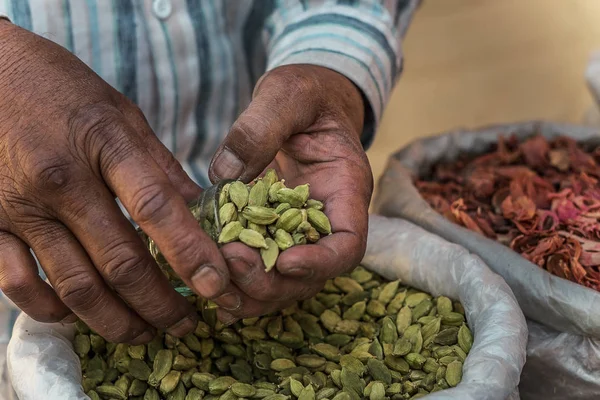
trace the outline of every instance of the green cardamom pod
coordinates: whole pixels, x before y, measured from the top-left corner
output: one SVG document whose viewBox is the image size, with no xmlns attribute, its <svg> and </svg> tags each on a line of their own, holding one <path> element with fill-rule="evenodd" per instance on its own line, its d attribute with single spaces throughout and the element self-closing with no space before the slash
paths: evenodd
<svg viewBox="0 0 600 400">
<path fill-rule="evenodd" d="M 284 203 L 279 200 L 278 195 L 279 190 L 280 190 L 286 187 L 284 182 L 286 181 L 282 180 L 274 183 L 269 187 L 268 194 L 269 202 L 273 203 L 279 202 Z"/>
<path fill-rule="evenodd" d="M 446 370 L 445 379 L 449 386 L 453 387 L 457 386 L 460 382 L 462 378 L 462 363 L 459 361 L 454 361 L 449 364 L 448 365 Z"/>
<path fill-rule="evenodd" d="M 308 220 L 317 231 L 322 234 L 331 234 L 332 230 L 331 229 L 331 225 L 328 217 L 321 211 L 314 208 L 307 209 Z"/>
<path fill-rule="evenodd" d="M 250 229 L 255 231 L 262 235 L 263 237 L 267 235 L 267 229 L 265 225 L 259 225 L 252 222 L 248 222 L 247 227 L 247 229 Z"/>
<path fill-rule="evenodd" d="M 392 379 L 391 374 L 388 368 L 382 361 L 375 359 L 369 359 L 367 362 L 367 366 L 369 373 L 374 380 L 383 382 L 387 385 L 391 385 Z"/>
<path fill-rule="evenodd" d="M 236 221 L 232 221 L 223 227 L 218 239 L 218 243 L 223 244 L 229 243 L 238 240 L 241 232 L 245 229 L 240 222 Z"/>
<path fill-rule="evenodd" d="M 305 235 L 308 242 L 315 243 L 319 240 L 321 236 L 320 235 L 318 231 L 313 227 L 311 227 Z"/>
<path fill-rule="evenodd" d="M 258 248 L 268 249 L 265 239 L 262 235 L 257 232 L 250 229 L 243 229 L 239 235 L 239 240 L 245 244 L 251 247 Z"/>
<path fill-rule="evenodd" d="M 174 391 L 180 382 L 181 376 L 181 372 L 179 371 L 172 370 L 161 380 L 159 390 L 164 396 Z"/>
<path fill-rule="evenodd" d="M 233 221 L 237 221 L 237 212 L 235 204 L 230 201 L 222 206 L 219 210 L 219 220 L 222 227 Z"/>
<path fill-rule="evenodd" d="M 100 385 L 95 390 L 102 398 L 122 400 L 127 400 L 127 394 L 120 388 L 115 386 L 109 385 Z"/>
<path fill-rule="evenodd" d="M 80 359 L 86 356 L 89 352 L 91 348 L 91 344 L 89 335 L 80 334 L 76 335 L 73 344 L 75 352 L 79 355 Z"/>
<path fill-rule="evenodd" d="M 279 218 L 279 214 L 278 214 L 271 208 L 260 206 L 248 206 L 244 208 L 242 213 L 243 217 L 248 221 L 260 225 L 268 225 L 274 222 Z"/>
<path fill-rule="evenodd" d="M 237 206 L 237 210 L 240 211 L 248 204 L 248 200 L 249 194 L 247 186 L 243 182 L 239 181 L 235 181 L 230 184 L 229 191 L 229 196 L 232 202 Z"/>
<path fill-rule="evenodd" d="M 303 195 L 289 188 L 282 188 L 277 191 L 277 200 L 281 203 L 289 203 L 292 207 L 301 208 L 304 204 L 304 200 Z"/>
<path fill-rule="evenodd" d="M 370 392 L 369 397 L 370 400 L 385 400 L 386 398 L 385 385 L 381 382 L 373 382 L 373 385 Z"/>
<path fill-rule="evenodd" d="M 294 245 L 294 242 L 292 237 L 289 233 L 282 229 L 278 229 L 275 234 L 275 235 L 274 239 L 278 246 L 281 251 L 284 251 Z"/>
<path fill-rule="evenodd" d="M 244 398 L 248 398 L 252 397 L 256 394 L 256 390 L 252 385 L 238 382 L 237 382 L 233 384 L 232 384 L 230 389 L 234 395 Z"/>
<path fill-rule="evenodd" d="M 378 297 L 378 300 L 385 305 L 387 305 L 395 296 L 399 286 L 400 282 L 401 281 L 397 280 L 392 282 L 391 282 L 384 285 Z"/>
<path fill-rule="evenodd" d="M 281 215 L 286 211 L 292 208 L 290 204 L 288 203 L 281 203 L 275 208 L 275 212 L 279 215 Z"/>
<path fill-rule="evenodd" d="M 298 226 L 302 221 L 301 211 L 296 208 L 291 208 L 283 213 L 279 218 L 276 223 L 276 229 L 282 229 L 288 232 L 293 232 Z"/>
<path fill-rule="evenodd" d="M 152 372 L 150 368 L 144 361 L 137 359 L 132 359 L 129 364 L 129 373 L 136 379 L 142 381 L 147 381 L 149 378 Z"/>
<path fill-rule="evenodd" d="M 405 301 L 405 305 L 410 307 L 414 307 L 416 306 L 423 301 L 431 298 L 432 297 L 428 294 L 423 292 L 418 292 L 410 294 L 406 297 Z"/>
<path fill-rule="evenodd" d="M 277 173 L 274 169 L 271 168 L 266 170 L 265 174 L 262 179 L 265 185 L 267 190 L 276 182 L 279 180 Z"/>
<path fill-rule="evenodd" d="M 152 386 L 157 388 L 161 380 L 168 374 L 171 369 L 173 361 L 173 354 L 170 350 L 164 349 L 166 350 L 160 350 L 157 354 L 154 361 L 153 366 L 154 367 L 152 372 L 148 378 L 148 383 Z"/>
<path fill-rule="evenodd" d="M 302 200 L 301 204 L 303 205 L 308 201 L 310 193 L 310 185 L 308 184 L 305 184 L 297 186 L 292 190 L 298 194 L 299 194 Z"/>
<path fill-rule="evenodd" d="M 237 382 L 234 378 L 227 376 L 223 376 L 216 378 L 209 382 L 208 388 L 208 392 L 212 395 L 221 395 L 227 391 L 233 384 Z"/>
<path fill-rule="evenodd" d="M 185 400 L 203 400 L 204 396 L 204 392 L 197 388 L 190 388 L 185 398 Z"/>
<path fill-rule="evenodd" d="M 453 307 L 452 302 L 448 297 L 443 296 L 440 296 L 436 299 L 436 303 L 438 314 L 443 315 L 447 314 L 453 311 Z"/>
<path fill-rule="evenodd" d="M 230 201 L 229 200 L 229 189 L 231 185 L 231 183 L 226 183 L 221 189 L 219 193 L 219 197 L 218 202 L 219 209 L 225 204 Z"/>
<path fill-rule="evenodd" d="M 464 315 L 460 313 L 455 312 L 451 312 L 441 316 L 441 321 L 443 325 L 454 326 L 460 327 L 465 321 Z"/>
<path fill-rule="evenodd" d="M 315 395 L 314 389 L 312 385 L 306 385 L 308 386 L 304 387 L 302 391 L 298 397 L 298 400 L 316 400 L 316 393 Z"/>
<path fill-rule="evenodd" d="M 249 193 L 248 202 L 248 206 L 263 206 L 267 203 L 268 197 L 268 188 L 262 180 L 258 180 L 251 188 Z"/>
<path fill-rule="evenodd" d="M 343 315 L 343 319 L 350 320 L 357 320 L 357 321 L 361 320 L 366 310 L 366 302 L 364 301 L 360 301 L 351 306 L 350 308 L 345 311 Z"/>
<path fill-rule="evenodd" d="M 457 337 L 458 344 L 462 350 L 466 353 L 470 352 L 473 342 L 473 336 L 470 330 L 467 326 L 463 324 L 460 328 L 458 332 Z"/>
<path fill-rule="evenodd" d="M 297 232 L 292 235 L 292 237 L 294 245 L 303 245 L 307 244 L 307 240 L 305 234 Z"/>
</svg>

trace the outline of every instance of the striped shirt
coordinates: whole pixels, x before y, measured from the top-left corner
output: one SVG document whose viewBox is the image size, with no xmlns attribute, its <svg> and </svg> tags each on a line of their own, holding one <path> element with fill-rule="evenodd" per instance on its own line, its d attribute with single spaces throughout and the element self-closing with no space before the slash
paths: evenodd
<svg viewBox="0 0 600 400">
<path fill-rule="evenodd" d="M 401 40 L 419 0 L 0 0 L 0 15 L 5 15 L 15 24 L 32 31 L 67 48 L 110 84 L 137 104 L 145 114 L 155 133 L 183 165 L 187 173 L 201 186 L 208 185 L 207 172 L 210 159 L 236 118 L 250 102 L 253 88 L 259 77 L 266 71 L 285 64 L 306 63 L 328 67 L 350 78 L 363 92 L 370 105 L 370 112 L 365 126 L 364 145 L 368 147 L 393 85 L 402 70 Z"/>
<path fill-rule="evenodd" d="M 145 114 L 155 133 L 182 164 L 187 173 L 201 186 L 209 185 L 207 172 L 210 159 L 236 118 L 250 102 L 254 84 L 264 72 L 281 65 L 303 63 L 328 67 L 348 77 L 362 90 L 369 105 L 363 138 L 365 147 L 369 145 L 393 86 L 402 71 L 401 39 L 420 0 L 0 0 L 0 14 L 20 26 L 55 42 L 70 50 L 106 81 L 137 104 Z M 0 342 L 8 340 L 15 313 L 7 311 L 15 306 L 0 294 Z"/>
</svg>

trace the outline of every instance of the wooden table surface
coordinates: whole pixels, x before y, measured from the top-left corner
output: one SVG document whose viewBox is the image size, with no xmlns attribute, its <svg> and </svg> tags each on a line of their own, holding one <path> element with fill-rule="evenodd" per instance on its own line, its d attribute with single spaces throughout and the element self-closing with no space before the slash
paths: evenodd
<svg viewBox="0 0 600 400">
<path fill-rule="evenodd" d="M 374 143 L 368 152 L 375 179 L 379 177 L 389 155 L 412 140 L 460 127 L 476 127 L 488 124 L 536 119 L 580 123 L 584 115 L 594 104 L 586 84 L 584 74 L 591 53 L 600 50 L 600 0 L 425 0 L 415 16 L 404 41 L 405 71 L 392 95 Z"/>
</svg>

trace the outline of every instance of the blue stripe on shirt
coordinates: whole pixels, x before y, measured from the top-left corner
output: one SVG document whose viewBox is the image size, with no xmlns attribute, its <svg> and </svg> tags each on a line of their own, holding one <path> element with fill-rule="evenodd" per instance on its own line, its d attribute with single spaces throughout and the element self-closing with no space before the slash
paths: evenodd
<svg viewBox="0 0 600 400">
<path fill-rule="evenodd" d="M 365 46 L 346 36 L 340 34 L 330 33 L 316 33 L 303 36 L 295 39 L 293 45 L 313 40 L 317 43 L 319 39 L 335 39 L 346 43 L 358 49 L 372 57 L 382 77 L 386 77 L 389 75 L 385 72 L 385 68 L 381 59 L 373 51 L 373 50 Z M 288 48 L 282 48 L 276 52 L 272 52 L 270 56 L 274 61 L 281 53 L 285 52 Z M 384 89 L 386 92 L 390 90 L 390 83 L 387 79 L 383 79 Z"/>
<path fill-rule="evenodd" d="M 71 6 L 69 0 L 63 0 L 63 10 L 65 25 L 65 29 L 67 34 L 66 37 L 66 42 L 65 46 L 70 52 L 74 53 L 74 40 L 72 24 Z"/>
<path fill-rule="evenodd" d="M 374 39 L 385 52 L 389 59 L 392 67 L 392 81 L 395 80 L 397 72 L 397 65 L 396 54 L 394 50 L 390 45 L 385 35 L 376 28 L 356 18 L 338 14 L 318 14 L 296 23 L 287 26 L 279 36 L 282 37 L 295 31 L 306 27 L 330 23 L 349 27 L 368 34 L 372 38 Z"/>
<path fill-rule="evenodd" d="M 113 6 L 115 10 L 116 39 L 118 52 L 117 65 L 119 79 L 119 90 L 134 103 L 137 103 L 137 70 L 136 72 L 137 50 L 136 21 L 133 0 L 113 0 Z"/>
<path fill-rule="evenodd" d="M 30 7 L 29 0 L 20 0 L 12 2 L 12 21 L 17 25 L 23 28 L 31 31 L 33 27 L 32 26 L 31 10 Z"/>
<path fill-rule="evenodd" d="M 98 75 L 102 75 L 102 68 L 100 44 L 100 33 L 96 0 L 86 0 L 87 5 L 88 9 L 89 21 L 90 25 L 89 27 L 91 36 L 92 56 L 92 68 Z"/>
</svg>

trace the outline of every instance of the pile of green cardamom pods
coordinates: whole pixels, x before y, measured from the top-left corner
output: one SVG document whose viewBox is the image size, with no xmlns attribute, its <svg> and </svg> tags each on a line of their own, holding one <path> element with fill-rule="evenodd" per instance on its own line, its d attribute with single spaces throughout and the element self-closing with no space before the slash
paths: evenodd
<svg viewBox="0 0 600 400">
<path fill-rule="evenodd" d="M 108 343 L 80 322 L 76 324 L 78 332 L 74 340 L 74 348 L 81 361 L 84 390 L 92 400 L 159 400 L 230 400 L 239 399 L 292 400 L 416 399 L 429 393 L 456 386 L 461 380 L 463 363 L 472 346 L 473 336 L 466 324 L 463 307 L 444 296 L 436 297 L 403 285 L 399 281 L 387 282 L 377 275 L 358 266 L 352 273 L 328 281 L 324 289 L 314 297 L 279 312 L 258 318 L 245 319 L 226 327 L 217 320 L 215 307 L 208 301 L 192 295 L 186 298 L 197 305 L 201 318 L 195 331 L 180 339 L 160 332 L 150 344 L 136 346 Z"/>
<path fill-rule="evenodd" d="M 280 180 L 274 169 L 268 169 L 263 177 L 256 179 L 249 184 L 238 181 L 228 183 L 222 187 L 218 195 L 217 212 L 206 214 L 206 218 L 200 218 L 199 205 L 191 205 L 190 210 L 205 231 L 221 245 L 238 241 L 259 250 L 267 272 L 275 266 L 280 253 L 294 246 L 317 242 L 322 236 L 331 234 L 331 223 L 323 211 L 324 204 L 320 201 L 311 199 L 309 185 L 305 184 L 290 188 L 286 187 L 284 178 Z M 174 282 L 179 280 L 162 255 L 154 242 L 139 230 L 151 253 L 167 276 Z M 185 295 L 191 293 L 182 291 Z"/>
</svg>

